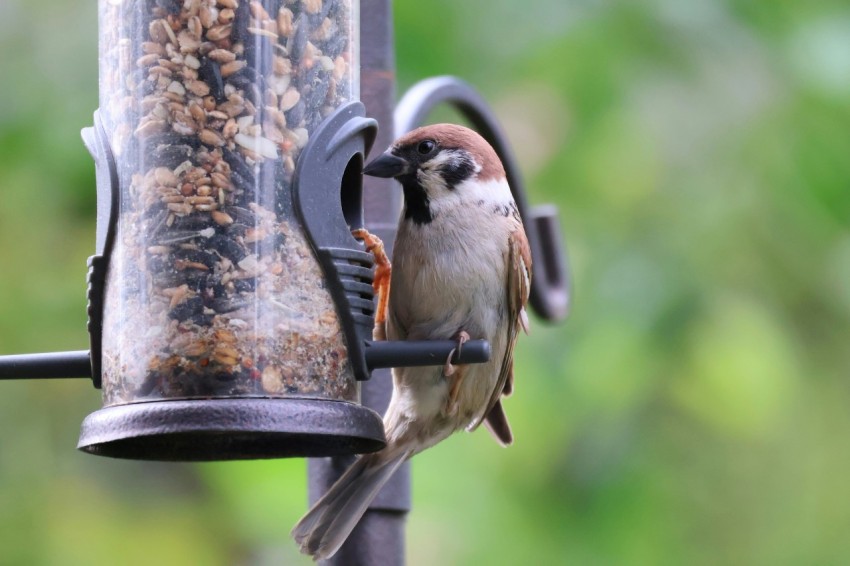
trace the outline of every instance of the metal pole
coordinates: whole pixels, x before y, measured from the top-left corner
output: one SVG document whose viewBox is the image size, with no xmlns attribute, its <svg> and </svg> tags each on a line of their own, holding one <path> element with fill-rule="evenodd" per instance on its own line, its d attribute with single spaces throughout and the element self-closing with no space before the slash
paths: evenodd
<svg viewBox="0 0 850 566">
<path fill-rule="evenodd" d="M 322 562 L 326 566 L 400 566 L 404 564 L 406 515 L 410 508 L 410 464 L 404 464 L 379 494 L 347 541 L 333 558 Z M 393 141 L 393 114 L 395 102 L 395 68 L 391 0 L 361 0 L 361 98 L 366 108 L 367 115 L 378 120 L 379 130 L 373 153 L 382 151 Z M 384 241 L 387 250 L 390 254 L 402 202 L 401 192 L 392 186 L 392 179 L 364 178 L 364 214 L 366 228 Z M 352 461 L 353 457 L 310 459 L 308 465 L 310 501 L 315 502 L 343 472 Z M 372 372 L 372 379 L 362 384 L 362 404 L 382 414 L 387 409 L 392 389 L 390 370 L 379 369 Z"/>
</svg>

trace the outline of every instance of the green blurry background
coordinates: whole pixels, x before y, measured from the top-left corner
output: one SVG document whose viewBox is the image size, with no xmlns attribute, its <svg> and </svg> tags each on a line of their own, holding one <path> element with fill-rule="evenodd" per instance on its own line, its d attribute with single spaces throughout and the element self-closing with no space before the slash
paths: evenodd
<svg viewBox="0 0 850 566">
<path fill-rule="evenodd" d="M 850 564 L 850 382 L 850 7 L 843 1 L 654 0 L 641 2 L 590 0 L 396 1 L 395 14 L 400 90 L 431 74 L 456 74 L 477 85 L 495 107 L 520 157 L 533 202 L 558 204 L 574 271 L 574 308 L 568 323 L 553 328 L 538 320 L 518 345 L 516 395 L 506 403 L 518 441 L 503 451 L 485 433 L 460 434 L 414 460 L 414 510 L 408 522 L 409 564 Z M 74 450 L 81 419 L 100 406 L 99 394 L 84 380 L 0 383 L 0 564 L 96 565 L 117 564 L 306 564 L 286 533 L 306 507 L 306 469 L 302 460 L 191 465 L 129 462 L 88 456 Z M 96 2 L 1 0 L 0 13 L 0 354 L 85 348 L 85 260 L 94 247 L 94 168 L 78 137 L 97 104 Z"/>
</svg>

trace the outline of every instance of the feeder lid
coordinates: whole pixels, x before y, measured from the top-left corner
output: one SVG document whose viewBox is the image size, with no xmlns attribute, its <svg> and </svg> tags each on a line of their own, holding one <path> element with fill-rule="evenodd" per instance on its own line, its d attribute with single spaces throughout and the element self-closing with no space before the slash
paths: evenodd
<svg viewBox="0 0 850 566">
<path fill-rule="evenodd" d="M 309 399 L 232 398 L 228 399 L 209 399 L 154 401 L 106 407 L 87 416 L 82 425 L 78 449 L 92 454 L 127 459 L 173 461 L 205 461 L 294 457 L 318 457 L 378 451 L 386 445 L 381 417 L 372 410 L 350 402 Z"/>
</svg>

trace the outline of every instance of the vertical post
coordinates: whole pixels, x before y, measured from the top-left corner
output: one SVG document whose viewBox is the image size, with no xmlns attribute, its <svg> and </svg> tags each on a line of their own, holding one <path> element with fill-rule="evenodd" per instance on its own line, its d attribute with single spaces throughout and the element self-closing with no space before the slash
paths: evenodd
<svg viewBox="0 0 850 566">
<path fill-rule="evenodd" d="M 321 563 L 327 566 L 400 566 L 404 565 L 406 515 L 410 508 L 410 470 L 407 462 L 396 473 L 376 498 L 348 540 L 334 557 Z M 395 104 L 395 68 L 391 0 L 361 0 L 361 97 L 368 116 L 376 119 L 379 124 L 378 137 L 374 146 L 375 153 L 382 151 L 392 142 L 394 135 L 393 113 Z M 401 191 L 393 186 L 394 180 L 369 177 L 364 179 L 364 215 L 366 228 L 384 241 L 387 251 L 391 252 L 402 201 Z M 308 464 L 310 502 L 315 502 L 353 461 L 353 457 L 311 459 Z M 392 389 L 390 370 L 383 369 L 373 371 L 371 380 L 362 384 L 362 404 L 382 414 L 387 409 Z"/>
</svg>

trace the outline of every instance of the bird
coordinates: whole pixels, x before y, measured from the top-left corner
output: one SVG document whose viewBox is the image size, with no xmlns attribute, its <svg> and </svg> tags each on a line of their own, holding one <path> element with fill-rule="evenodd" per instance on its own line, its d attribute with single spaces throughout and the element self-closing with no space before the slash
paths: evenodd
<svg viewBox="0 0 850 566">
<path fill-rule="evenodd" d="M 393 393 L 383 420 L 388 445 L 378 452 L 361 455 L 299 521 L 290 532 L 302 552 L 318 560 L 332 557 L 341 547 L 383 485 L 405 461 L 462 429 L 473 431 L 483 423 L 503 447 L 513 443 L 513 435 L 501 401 L 513 391 L 513 355 L 519 329 L 528 332 L 527 304 L 531 280 L 531 255 L 523 224 L 501 161 L 492 146 L 474 130 L 456 124 L 436 124 L 418 128 L 400 137 L 382 154 L 364 167 L 365 175 L 397 179 L 405 196 L 394 244 L 386 333 L 388 340 L 456 340 L 458 350 L 470 339 L 488 339 L 493 354 L 486 364 L 453 365 L 451 354 L 443 366 L 392 368 Z"/>
</svg>

